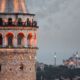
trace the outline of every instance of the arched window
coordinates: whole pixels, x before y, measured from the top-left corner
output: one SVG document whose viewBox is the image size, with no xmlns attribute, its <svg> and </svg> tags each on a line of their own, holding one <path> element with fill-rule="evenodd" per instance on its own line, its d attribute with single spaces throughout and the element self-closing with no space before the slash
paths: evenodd
<svg viewBox="0 0 80 80">
<path fill-rule="evenodd" d="M 3 39 L 2 38 L 2 34 L 0 34 L 0 47 L 2 47 L 2 43 Z"/>
<path fill-rule="evenodd" d="M 37 47 L 37 43 L 36 32 L 34 35 L 34 47 Z"/>
<path fill-rule="evenodd" d="M 7 38 L 8 46 L 11 46 L 9 47 L 13 46 L 13 34 L 12 33 L 8 33 L 6 36 Z"/>
<path fill-rule="evenodd" d="M 29 33 L 27 38 L 28 42 L 28 47 L 31 47 L 33 43 L 32 42 L 32 33 Z"/>
<path fill-rule="evenodd" d="M 23 45 L 23 41 L 24 35 L 23 33 L 19 33 L 17 37 L 18 39 L 18 45 L 21 46 Z"/>
</svg>

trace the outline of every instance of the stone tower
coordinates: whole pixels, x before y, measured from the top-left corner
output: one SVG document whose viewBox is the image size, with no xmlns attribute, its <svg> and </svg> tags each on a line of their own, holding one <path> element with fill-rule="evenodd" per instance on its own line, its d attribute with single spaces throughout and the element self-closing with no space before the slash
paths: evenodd
<svg viewBox="0 0 80 80">
<path fill-rule="evenodd" d="M 35 14 L 26 13 L 28 12 L 24 10 L 27 8 L 25 6 L 25 0 L 20 0 L 24 2 L 21 3 L 17 2 L 16 4 L 16 1 L 21 1 L 19 0 L 0 0 L 1 1 L 0 4 L 1 8 L 0 6 L 0 80 L 36 80 L 35 61 L 36 62 L 35 58 L 36 54 L 37 46 L 37 30 L 38 28 L 37 23 L 34 19 Z M 8 8 L 9 6 L 13 11 L 13 12 L 5 9 L 10 9 Z M 12 5 L 13 7 L 10 6 L 12 3 L 14 5 Z M 16 7 L 17 6 L 15 4 L 20 5 Z M 9 3 L 6 1 L 10 1 Z M 7 7 L 7 6 L 5 5 L 9 5 Z M 22 8 L 19 8 L 20 7 Z"/>
</svg>

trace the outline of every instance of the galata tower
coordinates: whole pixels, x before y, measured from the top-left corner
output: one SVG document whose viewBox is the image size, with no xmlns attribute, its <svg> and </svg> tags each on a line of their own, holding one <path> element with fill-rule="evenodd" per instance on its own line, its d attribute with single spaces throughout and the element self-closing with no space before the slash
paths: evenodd
<svg viewBox="0 0 80 80">
<path fill-rule="evenodd" d="M 36 61 L 35 56 L 36 58 L 36 52 L 38 48 L 37 47 L 37 28 L 38 30 L 37 22 L 34 20 L 35 14 L 28 13 L 26 7 L 26 5 L 27 1 L 25 0 L 0 0 L 0 80 L 36 80 L 36 71 L 35 67 Z"/>
</svg>

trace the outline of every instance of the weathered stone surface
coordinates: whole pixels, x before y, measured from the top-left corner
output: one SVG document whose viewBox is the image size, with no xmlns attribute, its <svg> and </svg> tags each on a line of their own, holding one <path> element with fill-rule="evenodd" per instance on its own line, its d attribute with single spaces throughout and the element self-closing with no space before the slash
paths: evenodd
<svg viewBox="0 0 80 80">
<path fill-rule="evenodd" d="M 0 80 L 36 80 L 35 63 L 35 61 L 36 49 L 2 49 L 4 50 L 0 49 L 0 63 L 1 67 L 0 76 Z M 16 50 L 16 54 L 15 52 Z"/>
</svg>

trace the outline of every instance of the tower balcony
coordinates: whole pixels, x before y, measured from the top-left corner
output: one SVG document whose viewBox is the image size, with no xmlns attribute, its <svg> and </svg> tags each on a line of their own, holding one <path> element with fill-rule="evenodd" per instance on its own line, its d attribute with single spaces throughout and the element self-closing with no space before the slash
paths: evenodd
<svg viewBox="0 0 80 80">
<path fill-rule="evenodd" d="M 23 13 L 0 13 L 0 29 L 18 29 L 16 28 L 20 29 L 24 29 L 21 27 L 28 28 L 30 29 L 31 28 L 38 28 L 37 23 L 34 19 L 35 14 Z"/>
<path fill-rule="evenodd" d="M 37 44 L 37 39 L 36 35 L 37 29 L 38 28 L 37 23 L 34 19 L 35 14 L 34 16 L 34 14 L 22 13 L 0 13 L 0 48 L 36 48 Z"/>
</svg>

